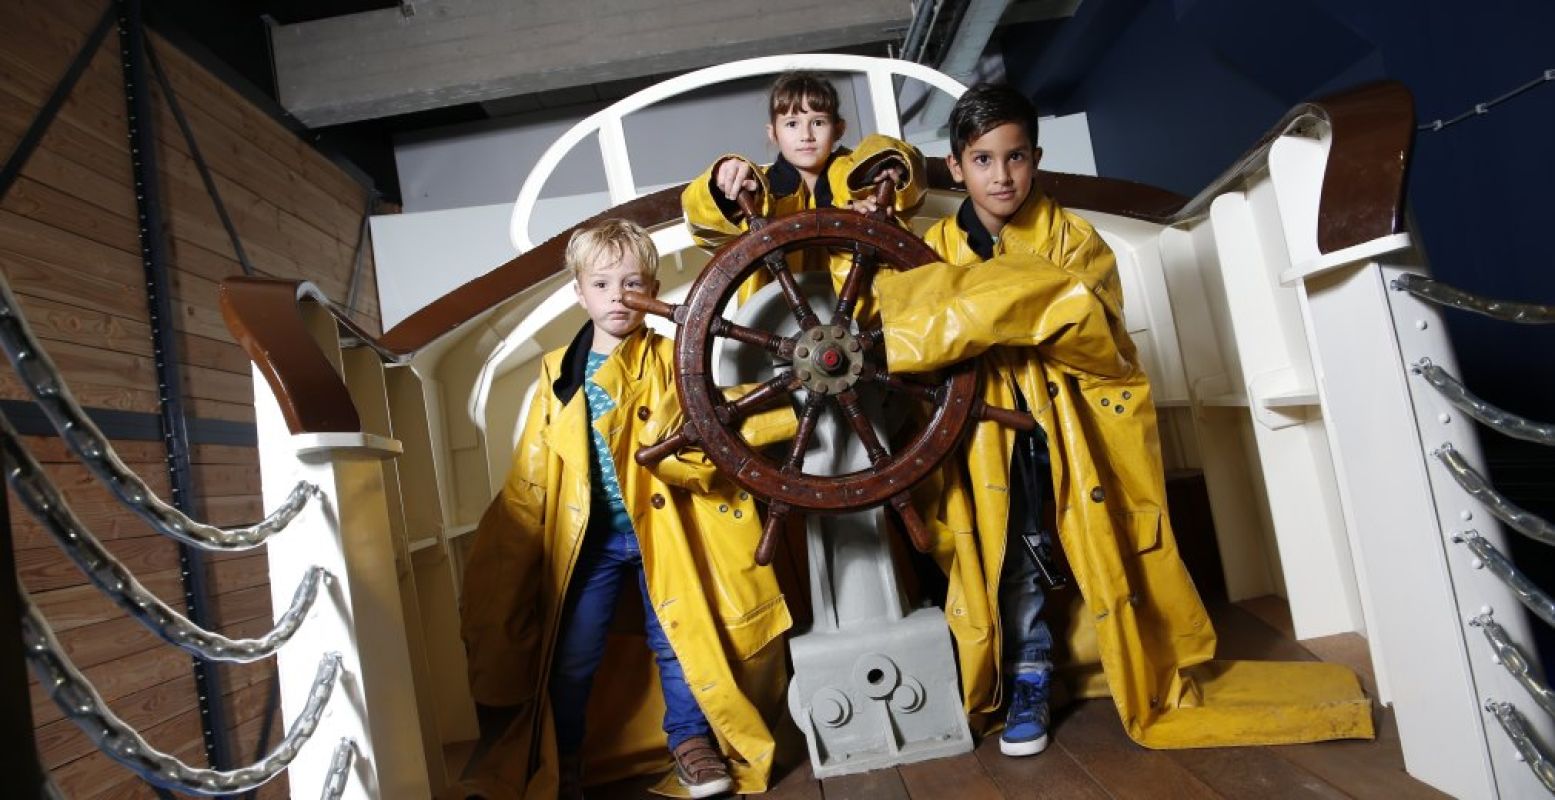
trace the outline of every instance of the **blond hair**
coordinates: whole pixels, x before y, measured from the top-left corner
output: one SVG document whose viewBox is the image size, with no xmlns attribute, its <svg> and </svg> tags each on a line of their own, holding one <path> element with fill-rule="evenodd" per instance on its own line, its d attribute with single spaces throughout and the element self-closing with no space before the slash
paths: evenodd
<svg viewBox="0 0 1555 800">
<path fill-rule="evenodd" d="M 643 275 L 651 280 L 655 279 L 659 261 L 657 250 L 648 232 L 638 224 L 626 219 L 610 218 L 591 225 L 581 226 L 572 233 L 565 252 L 564 263 L 575 280 L 581 280 L 584 270 L 591 266 L 620 259 L 628 255 L 635 256 Z"/>
</svg>

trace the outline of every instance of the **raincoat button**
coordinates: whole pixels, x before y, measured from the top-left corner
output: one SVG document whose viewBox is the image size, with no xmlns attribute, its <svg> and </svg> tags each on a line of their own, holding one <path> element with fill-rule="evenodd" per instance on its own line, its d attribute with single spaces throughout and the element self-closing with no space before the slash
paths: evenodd
<svg viewBox="0 0 1555 800">
<path fill-rule="evenodd" d="M 718 507 L 718 511 L 721 513 L 724 513 L 728 511 L 728 505 L 724 504 L 720 504 Z"/>
<path fill-rule="evenodd" d="M 1093 502 L 1103 502 L 1105 499 L 1105 493 L 1101 486 L 1097 486 L 1092 488 L 1090 495 Z M 659 496 L 655 495 L 656 499 Z"/>
<path fill-rule="evenodd" d="M 747 492 L 741 491 L 738 496 L 741 501 L 749 499 L 749 495 Z"/>
<path fill-rule="evenodd" d="M 737 519 L 742 518 L 743 514 L 741 510 L 737 509 L 733 511 L 733 517 Z"/>
<path fill-rule="evenodd" d="M 1121 393 L 1122 398 L 1125 400 L 1132 399 L 1132 392 L 1126 390 Z"/>
<path fill-rule="evenodd" d="M 636 414 L 639 420 L 648 420 L 650 416 L 650 412 L 648 408 L 644 406 L 641 406 L 637 409 Z"/>
<path fill-rule="evenodd" d="M 1100 404 L 1103 408 L 1109 406 L 1111 401 L 1107 398 L 1103 398 L 1100 400 Z"/>
<path fill-rule="evenodd" d="M 665 504 L 665 498 L 660 494 L 656 493 L 651 496 L 650 502 L 654 509 L 662 509 Z"/>
<path fill-rule="evenodd" d="M 1056 382 L 1050 382 L 1047 383 L 1047 390 L 1050 397 L 1056 397 L 1059 388 Z"/>
</svg>

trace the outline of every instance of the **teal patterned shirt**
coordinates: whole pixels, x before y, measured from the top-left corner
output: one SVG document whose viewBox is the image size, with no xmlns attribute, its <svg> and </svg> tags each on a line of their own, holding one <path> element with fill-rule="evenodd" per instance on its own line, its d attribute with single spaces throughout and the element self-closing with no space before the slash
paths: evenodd
<svg viewBox="0 0 1555 800">
<path fill-rule="evenodd" d="M 631 521 L 623 502 L 619 480 L 608 445 L 604 436 L 594 425 L 598 418 L 615 407 L 615 403 L 605 390 L 592 381 L 593 377 L 608 358 L 608 355 L 590 351 L 587 356 L 584 387 L 589 414 L 592 449 L 591 490 L 592 495 L 590 517 L 596 521 L 608 519 L 612 530 L 621 531 L 632 530 Z"/>
</svg>

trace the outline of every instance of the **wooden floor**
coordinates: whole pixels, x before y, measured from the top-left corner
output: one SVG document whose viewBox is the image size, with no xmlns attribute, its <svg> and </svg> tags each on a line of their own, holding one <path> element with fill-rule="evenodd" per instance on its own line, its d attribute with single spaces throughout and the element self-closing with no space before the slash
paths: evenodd
<svg viewBox="0 0 1555 800">
<path fill-rule="evenodd" d="M 1053 742 L 1044 754 L 1022 760 L 1001 756 L 996 737 L 987 737 L 972 754 L 817 782 L 807 762 L 778 769 L 780 777 L 763 800 L 996 800 L 1000 798 L 1097 798 L 1259 798 L 1444 798 L 1448 797 L 1406 775 L 1392 712 L 1378 710 L 1378 739 L 1285 746 L 1162 751 L 1145 750 L 1128 739 L 1109 700 L 1088 700 L 1054 712 Z M 1294 643 L 1286 606 L 1276 598 L 1262 598 L 1212 610 L 1220 640 L 1219 657 L 1231 659 L 1329 660 L 1356 668 L 1369 694 L 1375 695 L 1375 685 L 1363 640 L 1351 634 Z M 655 781 L 646 779 L 590 788 L 589 800 L 629 800 L 652 797 L 645 789 Z"/>
</svg>

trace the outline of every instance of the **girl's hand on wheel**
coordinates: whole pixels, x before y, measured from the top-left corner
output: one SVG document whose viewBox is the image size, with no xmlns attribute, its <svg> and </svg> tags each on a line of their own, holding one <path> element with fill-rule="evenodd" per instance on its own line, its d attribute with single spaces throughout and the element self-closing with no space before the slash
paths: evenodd
<svg viewBox="0 0 1555 800">
<path fill-rule="evenodd" d="M 753 171 L 749 163 L 737 158 L 727 158 L 718 164 L 715 170 L 714 183 L 727 200 L 735 200 L 741 191 L 757 192 L 760 184 L 753 178 Z"/>
</svg>

